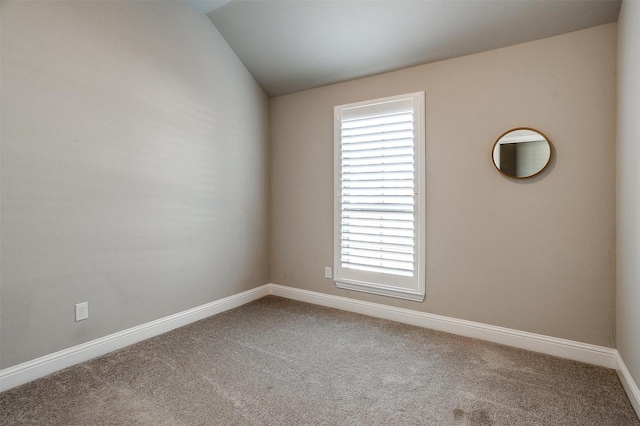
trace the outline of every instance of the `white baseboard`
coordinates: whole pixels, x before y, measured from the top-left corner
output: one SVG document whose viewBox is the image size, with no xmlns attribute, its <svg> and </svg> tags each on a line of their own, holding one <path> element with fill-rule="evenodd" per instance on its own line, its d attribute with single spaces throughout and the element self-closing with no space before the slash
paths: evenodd
<svg viewBox="0 0 640 426">
<path fill-rule="evenodd" d="M 640 390 L 627 368 L 619 352 L 616 349 L 616 355 L 617 365 L 616 370 L 622 384 L 628 396 L 635 411 L 640 419 Z"/>
<path fill-rule="evenodd" d="M 245 304 L 270 294 L 270 285 L 265 285 L 175 314 L 128 329 L 35 359 L 0 371 L 0 392 L 45 376 L 57 371 L 155 336 L 205 318 Z"/>
<path fill-rule="evenodd" d="M 422 327 L 451 333 L 515 347 L 614 369 L 617 365 L 615 349 L 532 333 L 496 326 L 395 307 L 299 289 L 274 284 L 270 284 L 270 293 L 277 296 L 371 316 Z"/>
<path fill-rule="evenodd" d="M 42 377 L 57 371 L 205 318 L 245 304 L 271 294 L 277 296 L 413 325 L 493 342 L 615 369 L 636 411 L 640 417 L 640 392 L 618 352 L 614 349 L 495 326 L 379 304 L 367 302 L 274 284 L 268 284 L 191 309 L 38 358 L 0 371 L 0 392 Z"/>
<path fill-rule="evenodd" d="M 616 370 L 624 388 L 639 418 L 640 416 L 640 391 L 619 353 L 616 349 L 599 346 L 558 338 L 475 322 L 384 305 L 278 285 L 270 284 L 270 294 L 277 296 L 314 304 L 408 324 L 497 343 L 605 367 Z"/>
</svg>

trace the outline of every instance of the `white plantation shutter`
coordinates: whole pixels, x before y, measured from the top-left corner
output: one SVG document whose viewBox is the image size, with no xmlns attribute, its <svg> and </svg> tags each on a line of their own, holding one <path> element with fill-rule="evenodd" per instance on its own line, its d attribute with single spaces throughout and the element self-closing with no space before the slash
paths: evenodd
<svg viewBox="0 0 640 426">
<path fill-rule="evenodd" d="M 424 285 L 422 277 L 422 251 L 423 213 L 422 202 L 423 173 L 424 95 L 418 93 L 362 103 L 336 107 L 336 182 L 335 253 L 336 283 L 340 287 L 418 300 L 424 298 Z"/>
</svg>

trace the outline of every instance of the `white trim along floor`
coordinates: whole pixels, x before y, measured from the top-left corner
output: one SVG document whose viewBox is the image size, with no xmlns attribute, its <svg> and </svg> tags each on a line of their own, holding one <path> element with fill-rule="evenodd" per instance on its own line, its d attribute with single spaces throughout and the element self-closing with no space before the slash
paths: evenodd
<svg viewBox="0 0 640 426">
<path fill-rule="evenodd" d="M 265 285 L 197 307 L 63 350 L 5 369 L 0 371 L 0 392 L 9 389 L 71 366 L 188 324 L 245 304 L 268 295 L 273 295 L 290 299 L 432 329 L 515 347 L 605 367 L 615 369 L 636 412 L 640 418 L 640 390 L 630 374 L 619 352 L 615 349 L 490 325 L 379 304 L 273 284 Z"/>
</svg>

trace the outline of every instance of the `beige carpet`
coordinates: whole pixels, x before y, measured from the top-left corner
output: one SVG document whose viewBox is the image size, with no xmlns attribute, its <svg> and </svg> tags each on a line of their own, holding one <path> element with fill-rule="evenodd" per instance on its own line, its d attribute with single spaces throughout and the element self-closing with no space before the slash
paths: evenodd
<svg viewBox="0 0 640 426">
<path fill-rule="evenodd" d="M 0 394 L 0 425 L 28 424 L 109 425 L 242 425 L 246 424 L 285 425 L 319 424 L 370 425 L 640 425 L 614 371 L 531 352 L 269 296 L 252 303 L 112 353 Z"/>
</svg>

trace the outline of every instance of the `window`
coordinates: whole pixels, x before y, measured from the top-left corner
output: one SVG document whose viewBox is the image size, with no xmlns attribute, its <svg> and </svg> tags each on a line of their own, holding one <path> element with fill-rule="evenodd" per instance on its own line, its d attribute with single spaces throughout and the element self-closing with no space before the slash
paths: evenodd
<svg viewBox="0 0 640 426">
<path fill-rule="evenodd" d="M 425 294 L 424 271 L 424 243 L 425 221 L 424 190 L 424 92 L 416 93 L 335 107 L 335 170 L 334 264 L 336 285 L 341 288 L 422 301 Z"/>
</svg>

